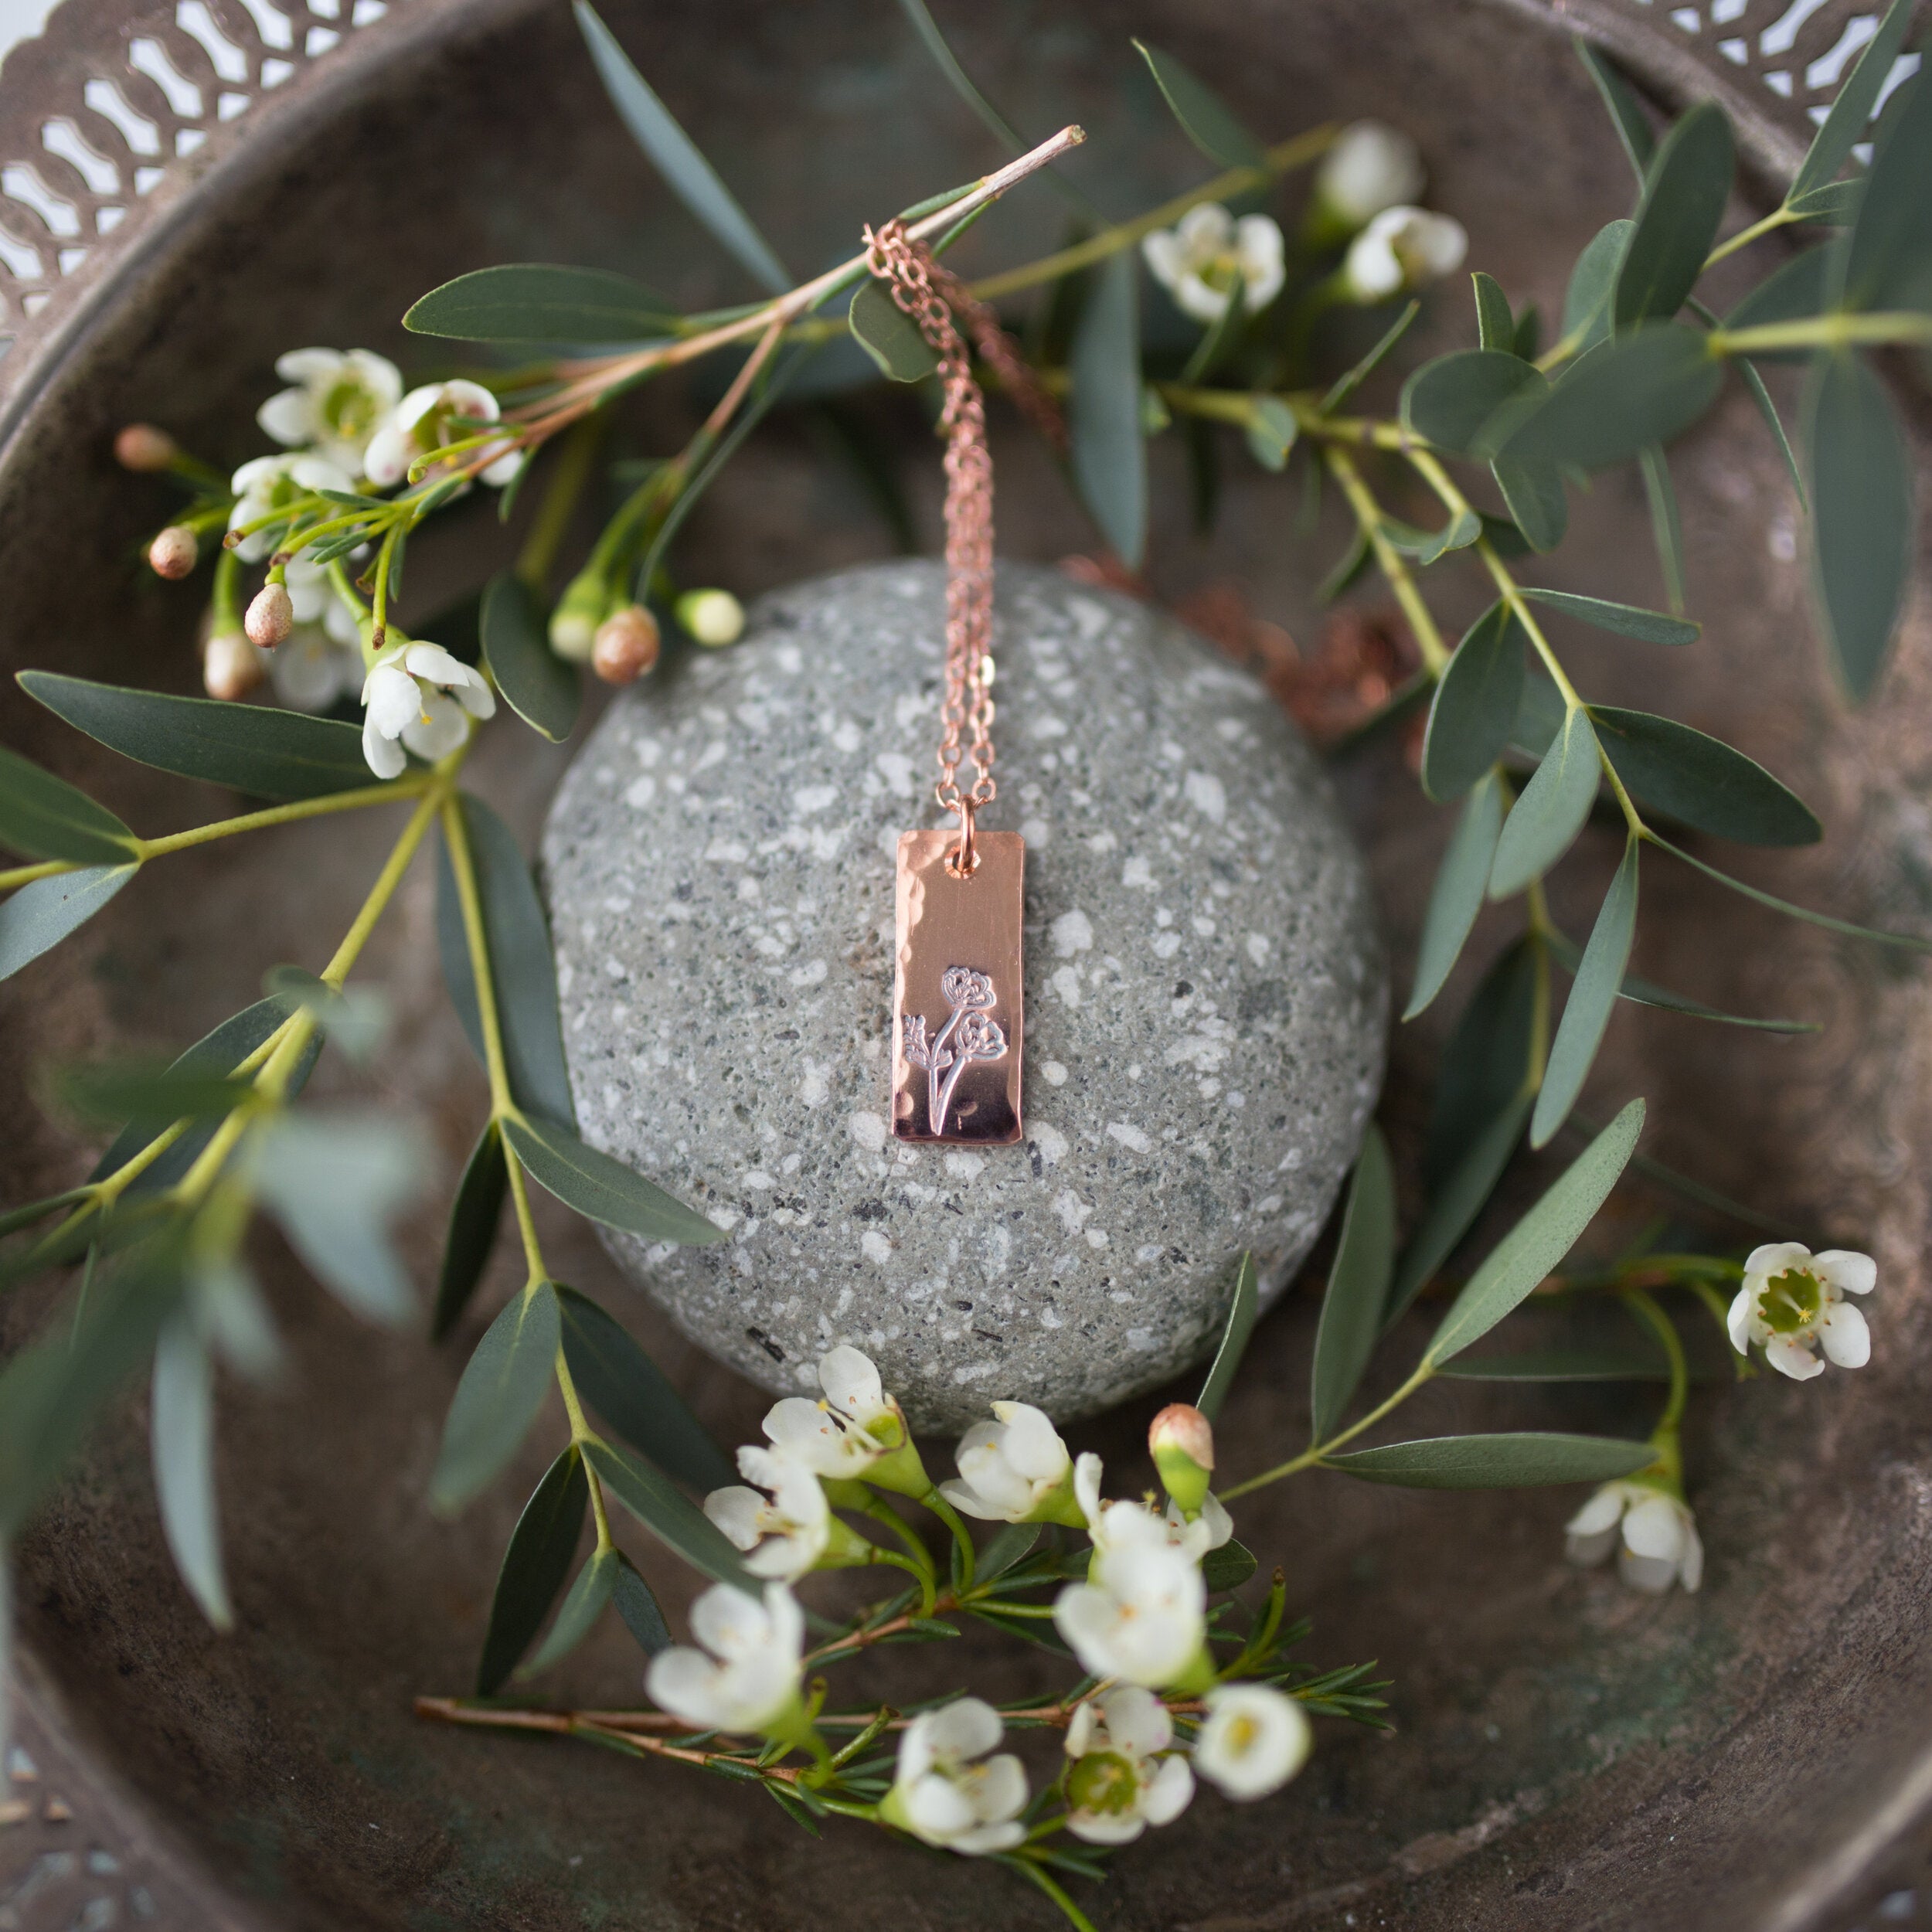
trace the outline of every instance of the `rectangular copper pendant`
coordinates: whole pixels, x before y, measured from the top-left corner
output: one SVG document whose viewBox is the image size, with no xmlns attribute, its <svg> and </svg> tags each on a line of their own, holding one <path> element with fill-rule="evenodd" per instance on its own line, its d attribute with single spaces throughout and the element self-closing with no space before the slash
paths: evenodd
<svg viewBox="0 0 1932 1932">
<path fill-rule="evenodd" d="M 893 1132 L 900 1140 L 971 1145 L 1012 1144 L 1022 1137 L 1023 838 L 1015 832 L 978 832 L 975 838 L 980 862 L 969 879 L 954 876 L 946 864 L 958 840 L 954 830 L 936 829 L 903 832 L 897 849 L 896 967 L 893 1021 Z"/>
</svg>

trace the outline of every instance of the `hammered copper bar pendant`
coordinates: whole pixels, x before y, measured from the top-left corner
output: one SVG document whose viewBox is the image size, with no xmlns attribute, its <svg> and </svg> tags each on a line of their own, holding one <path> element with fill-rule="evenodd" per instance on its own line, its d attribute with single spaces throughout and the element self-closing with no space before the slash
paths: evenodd
<svg viewBox="0 0 1932 1932">
<path fill-rule="evenodd" d="M 1010 1144 L 1020 1140 L 1023 1019 L 1022 985 L 1023 837 L 1015 832 L 978 832 L 975 840 L 979 862 L 970 878 L 959 878 L 947 863 L 960 844 L 957 832 L 936 829 L 902 833 L 897 850 L 892 1128 L 899 1140 L 971 1145 Z"/>
</svg>

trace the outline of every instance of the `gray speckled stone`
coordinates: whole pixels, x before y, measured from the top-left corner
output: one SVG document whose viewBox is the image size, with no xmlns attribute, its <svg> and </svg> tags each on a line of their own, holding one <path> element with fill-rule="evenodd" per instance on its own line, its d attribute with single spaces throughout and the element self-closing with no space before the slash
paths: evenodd
<svg viewBox="0 0 1932 1932">
<path fill-rule="evenodd" d="M 929 795 L 942 655 L 943 576 L 937 565 L 904 562 L 833 576 L 764 599 L 736 648 L 675 655 L 660 677 L 617 699 L 572 767 L 553 806 L 544 846 L 570 1069 L 583 1133 L 728 1226 L 727 1243 L 678 1250 L 611 1236 L 620 1263 L 696 1342 L 775 1392 L 809 1387 L 816 1355 L 840 1340 L 869 1350 L 919 1427 L 957 1427 L 1000 1396 L 1030 1400 L 1066 1420 L 1145 1390 L 1211 1349 L 1244 1247 L 1277 1290 L 1318 1233 L 1374 1101 L 1383 1066 L 1386 985 L 1365 871 L 1312 756 L 1261 687 L 1158 614 L 1033 567 L 1002 568 L 996 624 L 1000 797 L 988 821 L 1027 838 L 1024 1142 L 988 1151 L 900 1148 L 887 1134 L 894 848 L 900 829 L 938 821 Z"/>
</svg>

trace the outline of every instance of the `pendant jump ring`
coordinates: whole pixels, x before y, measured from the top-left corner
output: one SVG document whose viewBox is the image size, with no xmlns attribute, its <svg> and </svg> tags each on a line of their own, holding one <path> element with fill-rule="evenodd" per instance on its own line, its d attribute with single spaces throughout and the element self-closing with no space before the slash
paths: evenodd
<svg viewBox="0 0 1932 1932">
<path fill-rule="evenodd" d="M 975 838 L 976 804 L 970 794 L 961 795 L 957 804 L 961 821 L 957 845 L 946 862 L 948 872 L 958 879 L 968 879 L 977 869 L 981 860 Z"/>
</svg>

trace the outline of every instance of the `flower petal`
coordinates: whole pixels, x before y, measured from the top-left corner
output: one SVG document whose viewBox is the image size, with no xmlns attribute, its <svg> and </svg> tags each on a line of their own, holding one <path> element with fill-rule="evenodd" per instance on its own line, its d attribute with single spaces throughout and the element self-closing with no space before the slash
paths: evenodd
<svg viewBox="0 0 1932 1932">
<path fill-rule="evenodd" d="M 818 1366 L 819 1379 L 828 1401 L 862 1425 L 886 1407 L 879 1372 L 870 1359 L 858 1349 L 842 1344 L 821 1358 Z"/>
<path fill-rule="evenodd" d="M 381 732 L 373 716 L 366 717 L 362 737 L 362 747 L 366 761 L 377 779 L 386 781 L 399 777 L 407 765 L 407 757 L 398 740 Z"/>
<path fill-rule="evenodd" d="M 1727 1331 L 1735 1350 L 1740 1354 L 1747 1354 L 1753 1317 L 1756 1312 L 1759 1290 L 1749 1284 L 1740 1288 L 1730 1305 L 1726 1318 Z"/>
<path fill-rule="evenodd" d="M 1696 1594 L 1701 1587 L 1704 1563 L 1703 1547 L 1693 1521 L 1687 1520 L 1685 1526 L 1685 1547 L 1679 1560 L 1679 1577 L 1682 1587 L 1687 1593 Z"/>
<path fill-rule="evenodd" d="M 1097 1700 L 1108 1735 L 1117 1750 L 1132 1758 L 1149 1757 L 1168 1747 L 1173 1737 L 1171 1715 L 1162 1700 L 1145 1689 L 1134 1685 L 1119 1685 Z"/>
<path fill-rule="evenodd" d="M 1862 1311 L 1855 1304 L 1841 1301 L 1828 1307 L 1820 1317 L 1818 1325 L 1820 1342 L 1827 1358 L 1835 1365 L 1847 1369 L 1861 1368 L 1869 1362 L 1871 1350 L 1869 1325 Z"/>
<path fill-rule="evenodd" d="M 1629 1501 L 1621 1482 L 1612 1481 L 1601 1485 L 1566 1525 L 1566 1532 L 1572 1536 L 1591 1538 L 1616 1526 Z"/>
<path fill-rule="evenodd" d="M 1185 1757 L 1176 1755 L 1165 1759 L 1143 1794 L 1141 1808 L 1148 1821 L 1155 1826 L 1165 1825 L 1185 1810 L 1194 1794 L 1195 1782 L 1192 1770 Z"/>
<path fill-rule="evenodd" d="M 1797 1241 L 1761 1244 L 1747 1256 L 1744 1265 L 1746 1275 L 1771 1277 L 1794 1267 L 1802 1267 L 1812 1259 L 1809 1249 Z"/>
<path fill-rule="evenodd" d="M 1625 1547 L 1635 1556 L 1656 1559 L 1669 1563 L 1674 1570 L 1682 1549 L 1684 1515 L 1681 1505 L 1661 1493 L 1655 1492 L 1634 1504 L 1623 1517 L 1622 1535 Z"/>
<path fill-rule="evenodd" d="M 738 1485 L 716 1490 L 706 1496 L 702 1505 L 704 1514 L 737 1549 L 747 1552 L 754 1549 L 761 1537 L 766 1499 L 756 1491 Z"/>
<path fill-rule="evenodd" d="M 260 428 L 276 441 L 291 447 L 307 444 L 315 437 L 318 427 L 308 393 L 302 389 L 290 389 L 270 397 L 258 410 L 256 418 Z"/>
<path fill-rule="evenodd" d="M 1812 1259 L 1812 1273 L 1842 1292 L 1862 1295 L 1870 1293 L 1876 1285 L 1876 1262 L 1870 1257 L 1856 1251 L 1833 1250 L 1821 1252 Z"/>
<path fill-rule="evenodd" d="M 1774 1335 L 1764 1345 L 1767 1359 L 1772 1367 L 1792 1379 L 1804 1380 L 1811 1379 L 1822 1372 L 1825 1364 L 1796 1338 L 1790 1336 Z"/>
<path fill-rule="evenodd" d="M 982 1699 L 964 1696 L 930 1714 L 933 1720 L 927 1736 L 937 1762 L 962 1764 L 992 1750 L 1000 1742 L 1004 1726 L 998 1713 Z"/>
</svg>

